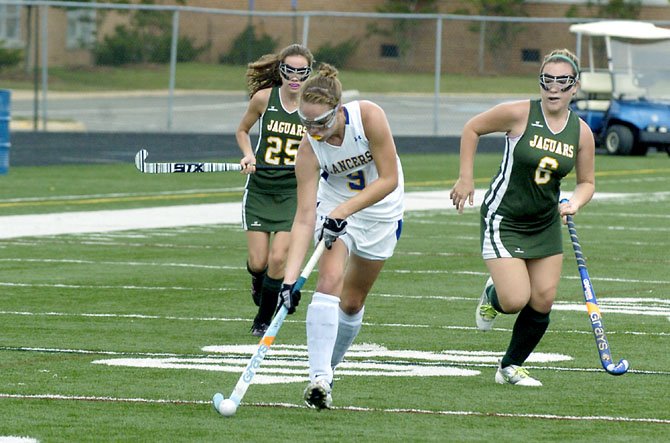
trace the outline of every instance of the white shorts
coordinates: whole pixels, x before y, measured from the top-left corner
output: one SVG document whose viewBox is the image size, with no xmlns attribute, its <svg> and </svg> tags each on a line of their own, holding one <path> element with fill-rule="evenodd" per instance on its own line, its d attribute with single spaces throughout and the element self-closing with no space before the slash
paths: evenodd
<svg viewBox="0 0 670 443">
<path fill-rule="evenodd" d="M 374 221 L 362 219 L 354 214 L 347 218 L 346 234 L 338 238 L 338 241 L 343 241 L 350 253 L 369 260 L 386 260 L 392 256 L 402 230 L 402 220 L 388 221 Z M 329 212 L 323 214 L 318 212 L 315 227 L 315 242 L 317 242 L 323 224 L 327 215 Z"/>
</svg>

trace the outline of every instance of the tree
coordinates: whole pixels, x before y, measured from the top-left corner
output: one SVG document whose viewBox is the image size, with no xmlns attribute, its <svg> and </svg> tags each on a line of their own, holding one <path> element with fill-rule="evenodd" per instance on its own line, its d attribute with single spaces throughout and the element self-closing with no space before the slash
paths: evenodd
<svg viewBox="0 0 670 443">
<path fill-rule="evenodd" d="M 406 59 L 411 52 L 412 44 L 415 39 L 417 30 L 419 27 L 417 20 L 405 19 L 393 19 L 390 25 L 386 26 L 382 26 L 377 23 L 372 23 L 368 25 L 367 30 L 368 35 L 376 34 L 389 37 L 398 49 L 398 53 L 401 58 Z M 436 0 L 386 0 L 384 4 L 376 8 L 377 12 L 386 13 L 437 13 Z"/>
<path fill-rule="evenodd" d="M 484 48 L 480 48 L 480 53 L 487 52 L 498 53 L 512 47 L 512 43 L 518 34 L 525 29 L 519 23 L 501 22 L 474 23 L 470 28 L 473 33 L 484 33 Z M 491 16 L 500 16 L 527 17 L 528 14 L 525 9 L 525 0 L 472 0 L 471 2 L 475 10 L 474 12 L 467 8 L 460 9 L 454 12 L 457 14 Z M 497 56 L 498 63 L 504 69 L 508 57 L 502 56 Z M 479 69 L 483 69 L 482 65 Z"/>
<path fill-rule="evenodd" d="M 154 63 L 169 63 L 170 56 L 172 32 L 172 13 L 168 11 L 148 10 L 129 11 L 130 17 L 128 25 L 117 25 L 113 34 L 104 36 L 102 41 L 98 42 L 93 49 L 97 65 L 118 65 L 149 62 Z M 209 47 L 209 43 L 199 47 L 195 45 L 193 39 L 189 37 L 183 36 L 178 38 L 177 49 L 177 61 L 181 62 L 193 60 Z M 156 0 L 141 0 L 140 4 L 150 5 L 154 4 Z M 177 0 L 177 4 L 184 5 L 187 0 Z M 125 0 L 116 0 L 121 4 Z"/>
<path fill-rule="evenodd" d="M 642 7 L 642 0 L 589 0 L 585 6 L 589 14 L 594 17 L 618 19 L 638 19 L 640 15 Z M 577 6 L 571 6 L 566 14 L 567 17 L 576 17 L 580 16 Z"/>
</svg>

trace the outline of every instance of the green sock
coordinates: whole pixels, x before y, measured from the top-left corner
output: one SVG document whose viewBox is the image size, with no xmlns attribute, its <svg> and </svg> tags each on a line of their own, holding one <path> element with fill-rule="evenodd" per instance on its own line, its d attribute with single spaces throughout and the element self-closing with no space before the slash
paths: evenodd
<svg viewBox="0 0 670 443">
<path fill-rule="evenodd" d="M 506 313 L 502 308 L 499 302 L 496 290 L 495 291 L 495 286 L 490 286 L 487 291 L 487 293 L 488 297 L 491 302 L 492 305 L 495 310 L 501 313 Z"/>
<path fill-rule="evenodd" d="M 268 324 L 270 323 L 276 309 L 280 290 L 283 282 L 283 277 L 279 279 L 273 279 L 266 274 L 263 280 L 262 295 L 259 310 L 255 320 L 256 323 L 263 323 Z"/>
<path fill-rule="evenodd" d="M 550 314 L 537 312 L 528 305 L 526 305 L 519 314 L 514 325 L 511 339 L 506 353 L 501 362 L 501 366 L 505 367 L 513 364 L 521 366 L 538 344 L 546 331 L 550 321 Z"/>
<path fill-rule="evenodd" d="M 261 271 L 254 271 L 249 267 L 249 263 L 247 261 L 247 270 L 252 277 L 252 298 L 256 306 L 260 306 L 261 300 L 261 296 L 263 283 L 267 270 L 267 266 Z"/>
</svg>

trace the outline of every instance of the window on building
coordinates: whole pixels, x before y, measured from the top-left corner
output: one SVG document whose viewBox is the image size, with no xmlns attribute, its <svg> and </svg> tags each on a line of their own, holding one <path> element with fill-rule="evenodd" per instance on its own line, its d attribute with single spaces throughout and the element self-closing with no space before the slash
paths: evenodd
<svg viewBox="0 0 670 443">
<path fill-rule="evenodd" d="M 525 48 L 527 49 L 522 49 L 521 54 L 521 58 L 522 62 L 530 63 L 539 62 L 540 60 L 540 50 L 538 49 L 531 49 Z"/>
<path fill-rule="evenodd" d="M 381 44 L 380 49 L 380 53 L 381 57 L 394 58 L 400 57 L 399 56 L 399 49 L 397 45 L 393 44 Z"/>
<path fill-rule="evenodd" d="M 21 43 L 20 38 L 20 10 L 18 5 L 0 5 L 0 40 L 4 42 L 8 46 L 13 47 L 17 46 Z"/>
<path fill-rule="evenodd" d="M 93 9 L 71 9 L 67 11 L 67 32 L 66 45 L 67 49 L 71 49 L 90 48 L 95 41 L 96 37 L 96 11 Z"/>
</svg>

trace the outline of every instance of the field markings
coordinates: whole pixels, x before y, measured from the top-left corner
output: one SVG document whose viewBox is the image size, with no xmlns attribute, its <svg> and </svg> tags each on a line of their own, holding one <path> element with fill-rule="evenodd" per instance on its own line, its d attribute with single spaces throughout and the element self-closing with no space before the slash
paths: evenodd
<svg viewBox="0 0 670 443">
<path fill-rule="evenodd" d="M 483 411 L 437 410 L 406 408 L 377 408 L 353 406 L 333 406 L 334 411 L 393 414 L 416 414 L 488 418 L 515 419 L 523 418 L 556 421 L 596 421 L 629 423 L 662 424 L 666 425 L 670 424 L 670 419 L 650 417 L 609 416 L 605 415 L 593 416 L 580 416 L 553 414 L 489 412 Z M 50 394 L 22 394 L 0 393 L 0 398 L 10 399 L 33 400 L 93 402 L 124 403 L 130 403 L 168 405 L 202 405 L 211 406 L 211 401 L 204 400 L 155 399 L 136 397 L 132 398 L 101 396 L 85 396 Z M 303 404 L 268 402 L 242 402 L 241 407 L 264 407 L 298 409 L 310 409 Z"/>
<path fill-rule="evenodd" d="M 0 435 L 0 443 L 39 443 L 39 440 L 30 437 L 20 436 L 4 436 Z"/>
<path fill-rule="evenodd" d="M 136 313 L 123 314 L 113 313 L 83 313 L 18 311 L 0 310 L 0 316 L 39 317 L 69 317 L 127 319 L 195 322 L 249 322 L 251 318 L 235 317 L 191 317 L 156 315 Z M 363 325 L 367 327 L 401 328 L 412 329 L 434 329 L 468 331 L 477 331 L 476 326 L 440 325 L 414 323 L 384 323 L 363 321 Z M 634 310 L 617 312 L 622 314 L 637 315 L 649 315 L 664 316 L 668 315 L 667 309 L 652 305 L 648 308 L 638 307 Z M 670 332 L 656 332 L 621 330 L 623 331 L 610 330 L 607 335 L 628 335 L 662 337 L 670 337 Z M 547 334 L 577 334 L 592 335 L 592 330 L 566 330 L 548 329 Z M 556 309 L 560 310 L 586 312 L 585 304 L 566 304 L 567 309 Z M 431 298 L 446 300 L 464 300 L 470 303 L 475 302 L 476 299 L 457 297 L 436 297 Z M 304 320 L 287 319 L 284 323 L 304 324 Z M 512 332 L 510 328 L 494 328 L 495 331 Z M 617 304 L 610 301 L 614 299 L 603 300 L 608 307 Z M 600 308 L 603 313 L 614 313 L 614 311 Z"/>
<path fill-rule="evenodd" d="M 17 346 L 0 346 L 0 351 L 15 352 L 27 352 L 57 354 L 120 357 L 124 358 L 108 359 L 119 361 L 119 365 L 130 356 L 139 357 L 131 361 L 138 361 L 154 359 L 154 363 L 147 362 L 135 367 L 159 367 L 160 363 L 165 361 L 170 365 L 180 359 L 191 362 L 198 361 L 205 364 L 209 364 L 213 362 L 222 362 L 221 357 L 211 354 L 189 354 L 164 352 L 117 351 Z M 432 366 L 436 365 L 472 368 L 481 368 L 494 369 L 498 367 L 498 360 L 504 353 L 496 351 L 480 351 L 446 350 L 442 352 L 456 355 L 459 360 L 446 362 L 436 361 L 421 361 L 417 359 L 407 359 L 389 358 L 381 360 L 373 360 L 377 365 Z M 532 363 L 524 366 L 529 369 L 568 372 L 603 373 L 603 369 L 597 366 L 589 367 L 584 367 L 544 365 L 531 364 L 538 362 L 564 359 L 569 356 L 561 357 L 562 354 L 548 353 L 533 353 L 528 361 Z M 227 345 L 226 348 L 236 349 L 234 353 L 229 353 L 227 361 L 233 361 L 240 366 L 232 372 L 241 373 L 253 352 L 257 350 L 257 345 Z M 299 365 L 304 365 L 303 378 L 307 367 L 306 356 L 289 355 L 285 352 L 280 352 L 281 358 L 276 356 L 277 351 L 274 346 L 264 361 L 275 361 L 289 367 Z M 670 371 L 648 370 L 635 367 L 626 373 L 630 374 L 670 376 Z M 302 345 L 281 345 L 285 349 L 298 348 Z M 202 366 L 195 368 L 187 368 L 180 365 L 179 369 L 209 369 Z M 209 348 L 223 348 L 218 346 L 203 347 L 203 351 Z M 370 359 L 363 359 L 363 363 L 374 362 Z M 423 353 L 427 351 L 402 351 Z M 213 370 L 226 371 L 223 369 L 213 368 Z M 300 380 L 307 381 L 307 377 Z"/>
<path fill-rule="evenodd" d="M 90 289 L 95 290 L 106 289 L 121 290 L 162 291 L 186 291 L 193 292 L 194 290 L 201 291 L 215 292 L 234 291 L 239 292 L 239 288 L 200 288 L 177 286 L 149 286 L 127 285 L 90 285 L 72 284 L 50 283 L 30 283 L 8 282 L 0 282 L 0 287 L 44 288 L 67 289 L 79 290 L 80 289 Z"/>
<path fill-rule="evenodd" d="M 59 213 L 0 216 L 0 238 L 15 238 L 19 237 L 121 231 L 126 230 L 174 227 L 215 224 L 241 224 L 241 201 L 226 203 L 166 206 L 160 207 L 115 210 L 79 211 Z M 405 206 L 407 211 L 442 210 L 456 212 L 449 198 L 449 191 L 409 192 L 405 194 Z M 631 198 L 637 200 L 653 198 L 654 193 L 641 194 L 595 193 L 594 200 L 601 200 Z M 84 202 L 118 201 L 121 197 L 86 198 Z M 480 206 L 486 190 L 480 189 L 475 192 L 475 205 Z M 151 195 L 137 197 L 123 197 L 127 199 L 152 199 Z M 7 202 L 0 205 L 13 205 L 21 202 Z M 171 198 L 169 193 L 162 198 Z M 78 203 L 73 199 L 72 204 Z"/>
<path fill-rule="evenodd" d="M 53 264 L 53 263 L 90 265 L 104 265 L 162 267 L 171 267 L 201 269 L 238 271 L 247 269 L 241 266 L 214 265 L 191 263 L 165 262 L 152 262 L 148 261 L 144 262 L 130 261 L 109 261 L 89 260 L 66 258 L 56 259 L 34 258 L 10 258 L 0 258 L 0 262 L 37 263 Z M 381 272 L 387 273 L 435 275 L 455 275 L 488 276 L 488 272 L 478 271 L 458 271 L 442 269 L 423 270 L 401 269 L 386 269 Z M 670 284 L 670 280 L 654 280 L 638 279 L 618 277 L 607 277 L 599 276 L 591 278 L 592 281 L 643 284 L 654 284 L 665 285 Z M 4 282 L 0 281 L 0 286 L 10 286 L 14 285 L 21 286 L 30 286 L 29 283 L 22 283 Z M 571 280 L 580 280 L 579 276 L 569 275 L 565 275 L 560 278 Z M 218 290 L 215 288 L 197 288 L 205 290 Z M 48 284 L 39 284 L 43 287 L 48 287 Z M 126 286 L 117 286 L 120 288 L 126 288 Z M 98 287 L 91 284 L 89 287 Z M 73 285 L 73 287 L 79 287 L 79 285 Z M 114 286 L 104 286 L 107 288 Z"/>
<path fill-rule="evenodd" d="M 166 196 L 179 195 L 184 195 L 189 196 L 214 193 L 212 195 L 218 195 L 222 193 L 241 193 L 245 189 L 242 187 L 231 187 L 233 188 L 176 190 L 162 191 L 114 193 L 96 194 L 62 195 L 58 196 L 20 197 L 0 199 L 0 207 L 11 207 L 13 203 L 33 203 L 58 202 L 65 203 L 74 202 L 80 204 L 84 204 L 90 200 L 95 201 L 99 200 L 110 201 L 117 198 L 122 200 L 135 197 L 143 197 L 141 198 L 155 196 L 159 200 Z"/>
</svg>

